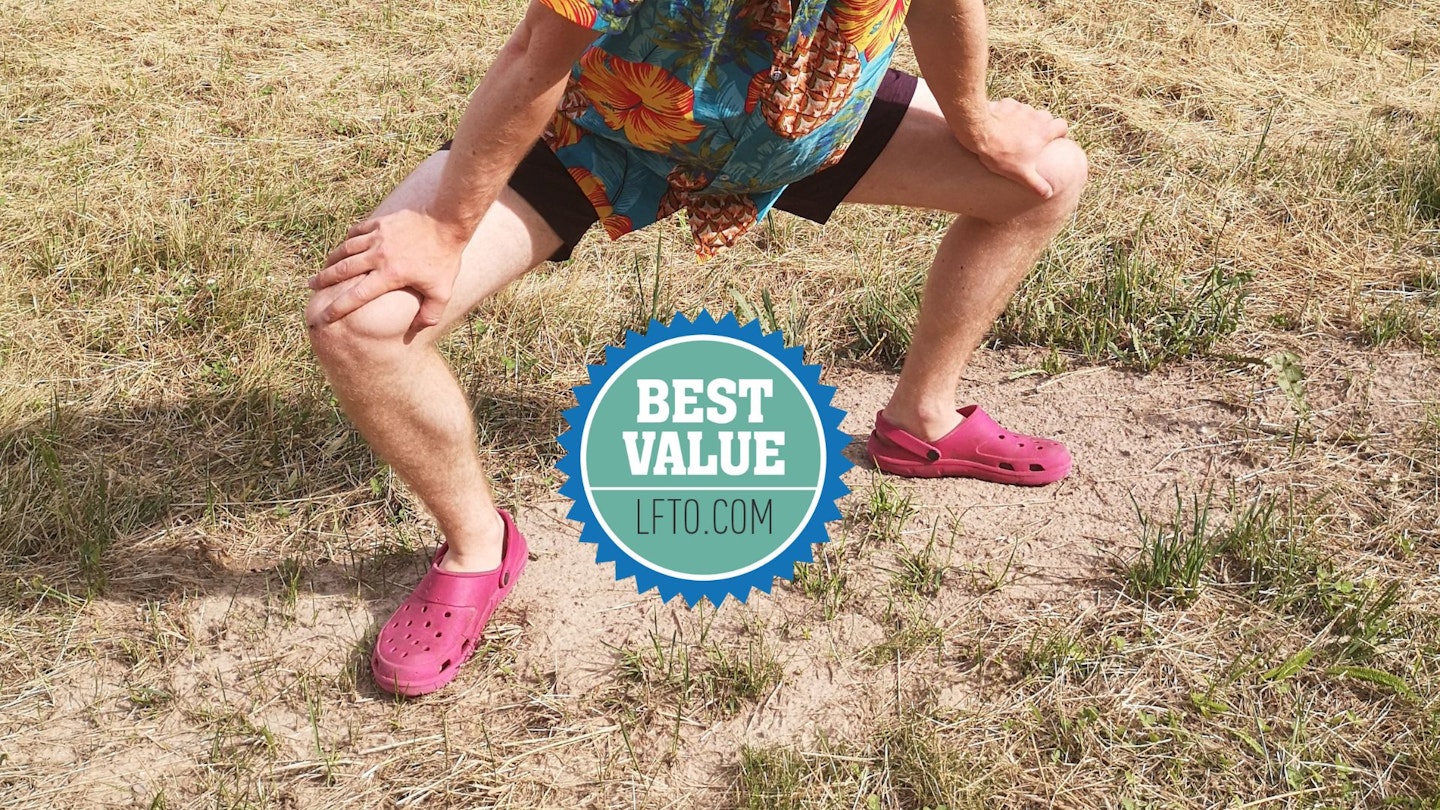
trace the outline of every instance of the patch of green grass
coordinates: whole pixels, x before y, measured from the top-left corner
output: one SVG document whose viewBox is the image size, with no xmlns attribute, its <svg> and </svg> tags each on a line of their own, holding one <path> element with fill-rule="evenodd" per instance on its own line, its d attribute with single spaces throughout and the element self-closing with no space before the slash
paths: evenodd
<svg viewBox="0 0 1440 810">
<path fill-rule="evenodd" d="M 105 456 L 78 453 L 66 444 L 66 422 L 57 405 L 48 424 L 33 431 L 0 436 L 0 469 L 6 473 L 8 485 L 0 488 L 0 552 L 12 562 L 58 557 L 72 561 L 80 578 L 92 593 L 103 592 L 107 578 L 103 557 L 116 539 L 158 517 L 165 509 L 164 499 L 138 492 L 131 481 L 116 477 Z"/>
<path fill-rule="evenodd" d="M 655 256 L 648 272 L 638 254 L 633 259 L 634 294 L 635 310 L 630 328 L 642 335 L 648 333 L 651 322 L 661 322 L 668 323 L 673 316 L 674 309 L 670 302 L 662 297 L 662 245 L 657 232 Z"/>
<path fill-rule="evenodd" d="M 743 651 L 736 646 L 713 643 L 706 649 L 706 665 L 699 675 L 699 683 L 707 705 L 717 708 L 722 716 L 731 716 L 747 704 L 759 700 L 780 684 L 784 673 L 774 654 L 760 637 L 746 640 Z"/>
<path fill-rule="evenodd" d="M 979 767 L 969 759 L 963 746 L 943 738 L 930 718 L 920 715 L 903 718 L 879 736 L 876 745 L 886 777 L 883 783 L 900 807 L 939 810 L 956 810 L 989 807 L 991 799 L 986 770 Z M 869 806 L 883 806 L 878 801 Z"/>
<path fill-rule="evenodd" d="M 672 712 L 676 723 L 690 712 L 712 717 L 728 717 L 767 694 L 782 681 L 783 670 L 774 652 L 759 634 L 733 644 L 705 640 L 708 633 L 703 628 L 697 640 L 687 640 L 677 631 L 667 639 L 651 630 L 648 645 L 618 651 L 617 671 L 621 691 L 604 701 L 611 707 L 632 714 L 642 714 L 644 710 Z"/>
<path fill-rule="evenodd" d="M 1308 546 L 1299 541 L 1296 523 L 1290 518 L 1290 506 L 1283 507 L 1276 497 L 1262 495 L 1248 502 L 1234 518 L 1226 533 L 1223 546 L 1226 558 L 1221 578 L 1225 581 L 1246 585 L 1274 595 L 1293 593 L 1311 577 L 1319 562 Z"/>
<path fill-rule="evenodd" d="M 1416 427 L 1414 435 L 1417 444 L 1440 456 L 1440 405 L 1429 405 L 1425 410 Z"/>
<path fill-rule="evenodd" d="M 1412 166 L 1417 170 L 1410 175 L 1413 192 L 1413 207 L 1417 218 L 1432 223 L 1440 221 L 1440 148 L 1431 147 L 1428 156 L 1420 155 Z"/>
<path fill-rule="evenodd" d="M 891 477 L 876 472 L 872 477 L 867 500 L 855 517 L 865 525 L 865 536 L 867 540 L 897 541 L 906 524 L 917 512 L 909 492 L 900 488 Z"/>
<path fill-rule="evenodd" d="M 1358 316 L 1356 337 L 1361 344 L 1379 347 L 1400 341 L 1404 341 L 1426 348 L 1434 347 L 1440 340 L 1440 314 L 1433 307 L 1424 309 L 1402 301 L 1396 301 L 1379 308 L 1362 309 Z"/>
<path fill-rule="evenodd" d="M 687 686 L 690 682 L 691 656 L 689 646 L 681 643 L 677 632 L 668 641 L 652 630 L 648 635 L 649 643 L 644 646 L 623 649 L 618 652 L 617 675 L 622 682 L 650 687 L 675 689 Z"/>
<path fill-rule="evenodd" d="M 1170 516 L 1157 520 L 1140 513 L 1141 547 L 1136 559 L 1124 569 L 1124 586 L 1126 591 L 1137 599 L 1162 601 L 1180 605 L 1189 604 L 1200 594 L 1202 575 L 1219 551 L 1210 530 L 1211 495 L 1193 496 L 1187 502 L 1177 487 L 1175 491 L 1176 508 Z"/>
<path fill-rule="evenodd" d="M 1031 345 L 1069 352 L 1088 359 L 1148 370 L 1169 362 L 1205 356 L 1222 340 L 1240 328 L 1249 276 L 1217 261 L 1199 278 L 1182 277 L 1178 269 L 1166 268 L 1146 256 L 1141 248 L 1113 241 L 1085 263 L 1097 265 L 1098 277 L 1076 280 L 1067 264 L 1075 258 L 1053 249 L 1026 280 L 991 332 L 997 345 Z"/>
<path fill-rule="evenodd" d="M 1382 118 L 1366 126 L 1353 128 L 1344 143 L 1330 154 L 1316 154 L 1314 162 L 1321 170 L 1332 171 L 1336 190 L 1360 195 L 1373 206 L 1389 208 L 1400 221 L 1432 223 L 1440 219 L 1440 143 L 1433 136 L 1428 144 L 1416 144 L 1408 135 L 1411 130 L 1436 129 L 1436 123 L 1390 122 Z"/>
<path fill-rule="evenodd" d="M 1038 707 L 1034 707 L 1036 726 L 1034 733 L 1036 743 L 1041 754 L 1055 763 L 1073 766 L 1079 764 L 1089 756 L 1103 747 L 1105 742 L 1097 732 L 1103 725 L 1099 711 L 1093 706 L 1082 706 L 1076 712 L 1062 711 L 1043 711 Z"/>
<path fill-rule="evenodd" d="M 1003 563 L 996 561 L 988 561 L 983 564 L 977 564 L 969 566 L 970 581 L 973 588 L 982 593 L 997 592 L 1013 581 L 1016 573 L 1015 560 L 1022 542 L 1020 538 L 1016 538 L 1012 541 Z"/>
<path fill-rule="evenodd" d="M 1430 294 L 1433 298 L 1434 294 L 1440 294 L 1440 265 L 1430 265 L 1418 269 L 1404 279 L 1403 283 L 1404 289 Z"/>
<path fill-rule="evenodd" d="M 944 630 L 916 607 L 902 612 L 896 612 L 893 607 L 887 611 L 889 630 L 885 639 L 871 649 L 868 657 L 871 663 L 876 665 L 893 664 L 899 661 L 915 657 L 925 650 L 933 650 L 937 660 L 943 650 Z"/>
<path fill-rule="evenodd" d="M 1291 140 L 1286 150 L 1273 150 L 1256 173 L 1257 189 L 1285 188 L 1311 196 L 1301 206 L 1320 196 L 1344 205 L 1353 217 L 1353 227 L 1380 238 L 1372 243 L 1378 248 L 1430 255 L 1424 236 L 1440 219 L 1440 141 L 1436 140 L 1437 122 L 1410 109 L 1390 108 L 1381 114 L 1350 121 L 1322 138 Z M 1331 212 L 1328 226 L 1336 235 L 1351 231 L 1334 220 L 1341 215 Z M 1300 206 L 1287 206 L 1284 222 L 1294 222 Z"/>
<path fill-rule="evenodd" d="M 805 789 L 822 780 L 827 783 L 834 783 L 836 774 L 816 774 L 809 768 L 804 757 L 792 749 L 777 747 L 759 748 L 746 745 L 740 749 L 738 782 L 737 786 L 739 806 L 748 810 L 804 810 L 818 806 L 804 801 Z"/>
<path fill-rule="evenodd" d="M 1312 543 L 1309 534 L 1322 528 L 1296 511 L 1295 503 L 1282 508 L 1277 497 L 1262 494 L 1245 503 L 1222 525 L 1212 520 L 1211 496 L 1194 496 L 1187 501 L 1176 491 L 1176 510 L 1168 517 L 1157 521 L 1141 515 L 1142 547 L 1135 561 L 1124 569 L 1125 590 L 1135 597 L 1180 607 L 1193 603 L 1208 582 L 1238 590 L 1242 595 L 1275 611 L 1302 620 L 1329 639 L 1325 649 L 1336 662 L 1363 663 L 1400 631 L 1395 614 L 1401 599 L 1401 584 L 1344 574 L 1338 563 Z"/>
<path fill-rule="evenodd" d="M 1327 652 L 1337 661 L 1362 663 L 1371 659 L 1379 647 L 1401 631 L 1395 612 L 1402 595 L 1400 582 L 1383 583 L 1370 578 L 1358 578 L 1342 573 L 1335 560 L 1318 549 L 1309 538 L 1311 531 L 1324 531 L 1318 524 L 1297 514 L 1293 503 L 1282 510 L 1278 499 L 1266 495 L 1252 500 L 1236 515 L 1215 546 L 1224 558 L 1218 579 L 1240 587 L 1247 596 L 1279 612 L 1302 620 L 1328 637 Z"/>
<path fill-rule="evenodd" d="M 902 547 L 895 552 L 895 567 L 892 571 L 892 585 L 899 592 L 913 596 L 924 597 L 932 597 L 938 594 L 944 582 L 945 576 L 951 566 L 937 559 L 936 534 L 933 530 L 925 545 L 916 550 Z"/>
<path fill-rule="evenodd" d="M 762 288 L 758 302 L 751 301 L 739 290 L 732 287 L 730 292 L 738 322 L 743 325 L 758 319 L 762 330 L 767 334 L 780 330 L 787 347 L 804 346 L 808 353 L 825 352 L 824 347 L 807 338 L 809 325 L 810 306 L 797 289 L 792 289 L 783 309 L 777 311 L 776 303 L 769 288 Z"/>
<path fill-rule="evenodd" d="M 1035 630 L 1026 649 L 1019 657 L 1018 666 L 1022 673 L 1048 681 L 1069 677 L 1082 681 L 1095 672 L 1099 665 L 1098 656 L 1087 649 L 1083 641 L 1064 629 L 1040 627 Z"/>
<path fill-rule="evenodd" d="M 301 560 L 291 557 L 282 560 L 276 570 L 280 589 L 278 595 L 283 610 L 288 619 L 293 620 L 294 611 L 298 601 L 299 590 L 304 578 L 304 568 Z"/>
<path fill-rule="evenodd" d="M 833 540 L 825 544 L 817 544 L 814 563 L 796 563 L 793 585 L 808 597 L 819 601 L 825 621 L 835 618 L 847 597 L 847 576 L 843 563 L 844 551 L 843 540 Z"/>
<path fill-rule="evenodd" d="M 860 761 L 847 749 L 829 744 L 822 738 L 813 748 L 819 750 L 803 753 L 793 748 L 780 746 L 759 747 L 744 745 L 740 748 L 736 789 L 738 807 L 748 810 L 837 810 L 854 807 L 854 792 L 867 782 L 866 761 Z"/>
<path fill-rule="evenodd" d="M 910 346 L 926 275 L 922 268 L 899 272 L 896 278 L 874 279 L 860 287 L 848 308 L 850 327 L 854 335 L 850 348 L 851 357 L 873 360 L 888 368 L 899 368 Z"/>
</svg>

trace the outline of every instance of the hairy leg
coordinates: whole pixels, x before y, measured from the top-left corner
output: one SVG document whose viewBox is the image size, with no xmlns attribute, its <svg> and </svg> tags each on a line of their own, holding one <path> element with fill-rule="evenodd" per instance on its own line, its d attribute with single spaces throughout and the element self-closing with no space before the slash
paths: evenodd
<svg viewBox="0 0 1440 810">
<path fill-rule="evenodd" d="M 922 439 L 934 440 L 948 433 L 962 420 L 956 412 L 955 392 L 965 365 L 1041 252 L 1074 211 L 1088 169 L 1083 151 L 1070 139 L 1055 140 L 1040 157 L 1039 171 L 1053 185 L 1055 195 L 1045 200 L 1024 187 L 993 174 L 954 138 L 926 84 L 921 81 L 911 106 L 885 150 L 847 197 L 845 202 L 909 206 L 949 211 L 959 215 L 941 242 L 926 283 L 914 336 L 895 390 L 884 411 L 888 420 Z"/>
<path fill-rule="evenodd" d="M 410 325 L 419 308 L 419 297 L 406 291 L 391 292 L 335 323 L 311 328 L 311 343 L 343 409 L 378 455 L 394 467 L 434 516 L 451 547 L 440 567 L 455 571 L 487 571 L 499 565 L 503 533 L 476 444 L 474 422 L 462 389 L 434 346 L 439 337 L 460 322 L 483 300 L 541 263 L 560 246 L 560 240 L 528 204 L 507 188 L 482 220 L 465 251 L 451 300 L 440 325 L 415 332 Z M 442 152 L 425 160 L 377 209 L 377 215 L 418 205 L 431 198 L 449 153 Z M 312 294 L 310 310 L 319 310 L 358 278 Z"/>
</svg>

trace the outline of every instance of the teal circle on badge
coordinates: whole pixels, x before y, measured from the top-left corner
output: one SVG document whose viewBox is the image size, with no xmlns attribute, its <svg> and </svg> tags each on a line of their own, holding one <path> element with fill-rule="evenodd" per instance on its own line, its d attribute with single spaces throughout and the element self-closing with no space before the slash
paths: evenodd
<svg viewBox="0 0 1440 810">
<path fill-rule="evenodd" d="M 620 550 L 657 574 L 689 580 L 720 580 L 743 576 L 773 561 L 802 534 L 815 512 L 825 486 L 827 454 L 825 427 L 808 390 L 785 364 L 750 343 L 723 335 L 701 334 L 671 338 L 644 349 L 616 369 L 597 393 L 582 432 L 578 458 L 584 494 L 596 519 Z"/>
</svg>

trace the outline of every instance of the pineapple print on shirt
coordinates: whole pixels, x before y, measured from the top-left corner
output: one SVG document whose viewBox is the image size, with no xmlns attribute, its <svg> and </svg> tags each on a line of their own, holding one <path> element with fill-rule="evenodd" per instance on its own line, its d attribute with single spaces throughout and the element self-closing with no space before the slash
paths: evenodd
<svg viewBox="0 0 1440 810">
<path fill-rule="evenodd" d="M 781 49 L 779 31 L 790 29 L 790 0 L 769 0 L 767 9 L 760 19 L 772 20 L 779 24 L 772 32 L 775 55 L 771 68 L 755 75 L 749 86 L 746 109 L 749 113 L 759 106 L 766 122 L 777 135 L 792 140 L 809 135 L 832 118 L 850 99 L 862 70 L 856 47 L 840 37 L 840 25 L 829 11 L 822 16 L 814 35 L 801 40 L 792 52 Z"/>
<path fill-rule="evenodd" d="M 765 216 L 786 186 L 836 162 L 854 135 L 890 60 L 909 0 L 541 0 L 566 19 L 604 33 L 572 70 L 572 81 L 544 139 L 573 176 L 584 178 L 612 239 L 683 210 L 686 214 L 701 259 L 733 244 Z"/>
</svg>

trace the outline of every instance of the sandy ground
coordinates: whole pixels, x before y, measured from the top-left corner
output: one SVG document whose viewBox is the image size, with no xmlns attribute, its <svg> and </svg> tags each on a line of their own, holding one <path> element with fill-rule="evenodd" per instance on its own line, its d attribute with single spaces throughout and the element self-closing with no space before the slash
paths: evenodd
<svg viewBox="0 0 1440 810">
<path fill-rule="evenodd" d="M 20 692 L 0 696 L 6 758 L 0 775 L 23 790 L 0 799 L 10 806 L 149 806 L 162 791 L 171 807 L 189 806 L 186 795 L 249 795 L 255 806 L 411 806 L 494 802 L 501 806 L 726 806 L 742 744 L 809 744 L 821 729 L 833 739 L 862 734 L 919 688 L 939 704 L 972 707 L 1001 699 L 986 681 L 984 628 L 1030 612 L 1075 614 L 1118 598 L 1114 566 L 1136 546 L 1139 508 L 1164 512 L 1174 494 L 1293 481 L 1339 467 L 1379 480 L 1403 460 L 1372 454 L 1367 464 L 1323 448 L 1296 459 L 1267 431 L 1292 421 L 1263 366 L 1193 364 L 1142 375 L 1095 366 L 1052 377 L 1030 373 L 1023 352 L 982 352 L 966 374 L 965 387 L 1001 424 L 1065 440 L 1077 461 L 1071 477 L 1057 485 L 1030 490 L 962 480 L 897 482 L 917 510 L 897 542 L 913 550 L 937 535 L 949 569 L 944 589 L 919 609 L 968 645 L 877 664 L 868 653 L 886 637 L 896 603 L 888 572 L 897 544 L 867 540 L 857 526 L 842 524 L 849 597 L 831 620 L 790 584 L 716 611 L 663 605 L 595 563 L 558 496 L 515 510 L 532 548 L 532 565 L 492 624 L 489 649 L 445 691 L 420 701 L 393 702 L 369 683 L 364 660 L 370 637 L 422 571 L 424 552 L 358 561 L 319 561 L 305 569 L 292 603 L 271 561 L 219 559 L 200 543 L 193 554 L 116 562 L 117 576 L 157 578 L 163 599 L 97 598 L 52 631 L 76 637 L 63 660 L 38 662 Z M 619 652 L 653 647 L 653 640 L 717 641 L 740 649 L 760 636 L 785 670 L 780 684 L 730 717 L 698 706 L 679 714 L 660 697 L 643 702 L 620 680 Z M 1440 384 L 1436 363 L 1411 352 L 1332 352 L 1346 360 L 1311 367 L 1310 396 L 1316 422 L 1341 427 L 1364 420 L 1372 433 L 1414 421 Z M 854 443 L 845 514 L 856 515 L 876 483 L 860 445 L 893 382 L 891 376 L 851 369 L 827 373 Z"/>
</svg>

